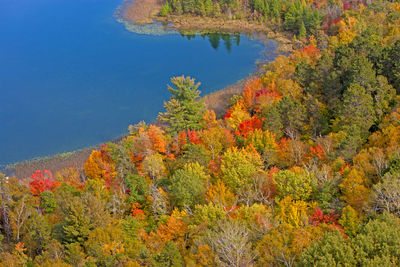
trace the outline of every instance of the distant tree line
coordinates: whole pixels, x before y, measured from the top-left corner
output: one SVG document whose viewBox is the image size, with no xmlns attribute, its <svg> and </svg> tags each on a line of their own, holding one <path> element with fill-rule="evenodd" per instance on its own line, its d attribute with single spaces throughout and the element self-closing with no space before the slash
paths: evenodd
<svg viewBox="0 0 400 267">
<path fill-rule="evenodd" d="M 293 1 L 289 0 L 251 0 L 247 1 L 227 0 L 168 0 L 163 6 L 160 12 L 160 16 L 190 14 L 205 17 L 225 17 L 231 19 L 247 19 L 252 21 L 265 22 L 281 26 L 286 30 L 292 31 L 302 39 L 308 34 L 315 34 L 322 24 L 325 17 L 329 17 L 336 14 L 330 14 L 327 10 L 338 8 L 341 12 L 342 8 L 342 3 L 331 2 L 323 4 L 319 3 L 308 2 L 297 0 Z"/>
</svg>

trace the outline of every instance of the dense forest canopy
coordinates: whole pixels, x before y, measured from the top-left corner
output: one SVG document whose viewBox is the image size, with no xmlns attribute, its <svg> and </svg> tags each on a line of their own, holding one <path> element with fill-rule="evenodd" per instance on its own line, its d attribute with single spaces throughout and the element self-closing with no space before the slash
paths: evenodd
<svg viewBox="0 0 400 267">
<path fill-rule="evenodd" d="M 243 93 L 232 98 L 226 114 L 220 119 L 199 100 L 201 86 L 195 79 L 183 76 L 172 78 L 168 88 L 172 98 L 165 104 L 157 125 L 138 124 L 129 127 L 129 134 L 120 143 L 109 143 L 92 152 L 85 164 L 83 177 L 72 168 L 55 173 L 39 169 L 28 182 L 0 175 L 0 265 L 5 266 L 337 266 L 399 266 L 400 260 L 400 3 L 385 1 L 362 3 L 271 0 L 231 1 L 172 0 L 166 4 L 169 13 L 197 13 L 211 16 L 218 9 L 239 16 L 244 8 L 252 17 L 274 21 L 304 38 L 305 46 L 287 56 L 281 55 L 268 65 L 262 75 L 252 78 L 243 89 Z"/>
</svg>

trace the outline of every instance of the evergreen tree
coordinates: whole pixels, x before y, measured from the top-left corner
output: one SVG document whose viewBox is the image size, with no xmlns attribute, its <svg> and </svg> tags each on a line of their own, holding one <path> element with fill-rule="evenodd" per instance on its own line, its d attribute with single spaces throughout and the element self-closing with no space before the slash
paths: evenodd
<svg viewBox="0 0 400 267">
<path fill-rule="evenodd" d="M 207 16 L 212 16 L 214 12 L 214 6 L 212 0 L 206 0 L 204 4 L 205 10 Z"/>
<path fill-rule="evenodd" d="M 172 0 L 172 9 L 175 14 L 180 15 L 183 13 L 182 3 L 181 0 Z"/>
<path fill-rule="evenodd" d="M 203 0 L 195 0 L 195 10 L 196 14 L 200 15 L 201 16 L 205 16 L 206 14 L 205 5 Z"/>
<path fill-rule="evenodd" d="M 389 81 L 397 91 L 398 94 L 400 91 L 400 40 L 398 40 L 391 46 L 386 48 L 380 57 L 381 57 L 380 63 L 381 65 L 382 73 L 387 77 Z"/>
<path fill-rule="evenodd" d="M 298 32 L 299 22 L 301 18 L 300 10 L 296 8 L 297 7 L 293 4 L 290 4 L 288 8 L 285 13 L 284 18 L 284 28 L 290 31 L 292 31 L 296 33 Z"/>
<path fill-rule="evenodd" d="M 305 35 L 307 34 L 305 26 L 303 21 L 301 21 L 299 29 L 299 33 L 298 35 L 299 39 L 302 39 L 307 36 Z"/>
<path fill-rule="evenodd" d="M 90 223 L 90 218 L 86 214 L 86 208 L 79 198 L 74 198 L 68 203 L 65 209 L 65 213 L 64 217 L 63 228 L 64 241 L 67 243 L 77 243 L 83 244 L 86 240 L 93 226 Z"/>
<path fill-rule="evenodd" d="M 214 4 L 214 17 L 219 17 L 221 15 L 222 11 L 221 12 L 221 7 L 220 3 L 216 2 Z"/>
<path fill-rule="evenodd" d="M 264 0 L 252 0 L 250 3 L 252 8 L 257 11 L 263 13 L 264 13 L 265 6 L 264 4 Z"/>
<path fill-rule="evenodd" d="M 366 139 L 368 135 L 370 127 L 374 124 L 375 118 L 375 113 L 373 107 L 373 100 L 370 94 L 367 93 L 365 88 L 357 84 L 352 84 L 343 95 L 343 102 L 339 118 L 340 129 L 345 132 L 347 136 L 345 141 L 342 146 L 343 150 L 343 154 L 345 158 L 349 159 L 354 156 L 357 150 Z"/>
<path fill-rule="evenodd" d="M 160 11 L 160 16 L 167 16 L 170 12 L 171 14 L 172 9 L 170 3 L 166 2 L 168 3 L 165 3 L 162 7 Z"/>
<path fill-rule="evenodd" d="M 183 10 L 184 13 L 194 13 L 195 9 L 195 0 L 182 0 Z"/>
<path fill-rule="evenodd" d="M 299 101 L 287 96 L 284 96 L 278 105 L 278 109 L 280 114 L 281 120 L 283 127 L 284 132 L 285 131 L 286 135 L 293 139 L 297 136 L 295 135 L 302 133 L 305 120 L 306 116 L 306 110 L 302 103 Z"/>
<path fill-rule="evenodd" d="M 24 238 L 23 239 L 24 244 L 28 246 L 31 255 L 35 253 L 41 253 L 44 249 L 50 242 L 51 228 L 48 221 L 46 217 L 41 216 L 37 213 L 33 213 L 31 217 L 27 221 L 25 228 Z"/>
<path fill-rule="evenodd" d="M 277 139 L 281 139 L 283 135 L 283 126 L 279 111 L 277 105 L 275 105 L 262 113 L 262 117 L 269 118 L 266 120 L 264 120 L 263 125 L 263 130 L 267 130 L 270 132 L 275 134 Z"/>
<path fill-rule="evenodd" d="M 171 81 L 175 88 L 168 85 L 168 89 L 172 94 L 171 100 L 163 105 L 167 112 L 159 114 L 159 119 L 169 126 L 168 131 L 173 134 L 189 129 L 198 129 L 201 125 L 201 121 L 205 110 L 205 106 L 204 102 L 198 100 L 200 93 L 197 89 L 200 85 L 200 83 L 195 84 L 195 80 L 189 77 L 180 76 L 172 78 Z"/>
</svg>

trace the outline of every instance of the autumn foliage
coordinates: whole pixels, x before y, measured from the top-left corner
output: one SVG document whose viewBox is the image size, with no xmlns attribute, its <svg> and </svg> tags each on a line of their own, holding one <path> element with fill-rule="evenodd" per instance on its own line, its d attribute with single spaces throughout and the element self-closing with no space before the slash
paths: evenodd
<svg viewBox="0 0 400 267">
<path fill-rule="evenodd" d="M 230 97 L 225 116 L 206 109 L 194 79 L 182 76 L 171 79 L 173 85 L 168 87 L 171 97 L 155 125 L 142 122 L 130 127 L 126 137 L 93 150 L 84 165 L 84 175 L 72 169 L 61 170 L 53 177 L 50 171 L 35 171 L 28 186 L 25 181 L 0 174 L 0 265 L 19 266 L 299 266 L 400 266 L 400 226 L 400 74 L 400 4 L 387 1 L 374 2 L 371 6 L 365 1 L 321 1 L 251 0 L 247 3 L 250 12 L 246 18 L 254 20 L 261 28 L 265 19 L 293 33 L 287 46 L 296 50 L 278 56 L 254 77 L 249 78 L 239 94 Z M 200 16 L 226 12 L 235 19 L 241 17 L 240 8 L 217 1 L 196 1 L 195 6 L 187 1 L 173 1 L 164 4 L 164 11 L 195 14 Z M 216 34 L 228 44 L 236 37 Z M 216 44 L 215 36 L 209 36 L 210 41 Z"/>
<path fill-rule="evenodd" d="M 32 174 L 31 179 L 32 177 L 32 181 L 29 183 L 31 193 L 35 196 L 37 196 L 41 193 L 45 191 L 51 191 L 55 189 L 59 184 L 58 182 L 54 180 L 52 173 L 48 170 L 40 171 L 42 170 L 37 170 L 36 172 Z"/>
<path fill-rule="evenodd" d="M 333 210 L 329 213 L 328 214 L 324 214 L 322 210 L 318 208 L 315 208 L 314 211 L 310 217 L 310 220 L 313 225 L 317 226 L 322 223 L 329 224 L 333 224 L 338 225 L 338 223 L 339 215 L 334 212 Z"/>
<path fill-rule="evenodd" d="M 260 119 L 255 116 L 249 120 L 240 123 L 236 131 L 235 132 L 236 135 L 240 135 L 246 138 L 249 133 L 250 132 L 255 130 L 256 129 L 262 129 L 262 121 L 264 121 Z"/>
</svg>

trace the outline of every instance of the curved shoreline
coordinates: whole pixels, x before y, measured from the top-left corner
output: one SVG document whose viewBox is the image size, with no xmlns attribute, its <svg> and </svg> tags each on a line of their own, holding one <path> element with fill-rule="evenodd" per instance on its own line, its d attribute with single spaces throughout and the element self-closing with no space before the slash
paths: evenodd
<svg viewBox="0 0 400 267">
<path fill-rule="evenodd" d="M 250 36 L 257 36 L 258 41 L 273 39 L 281 44 L 277 49 L 284 53 L 290 52 L 302 45 L 302 41 L 294 40 L 293 34 L 285 31 L 270 23 L 262 23 L 250 21 L 246 19 L 229 19 L 221 17 L 217 18 L 204 17 L 193 15 L 170 15 L 163 17 L 158 15 L 162 5 L 161 0 L 124 0 L 122 4 L 117 8 L 115 15 L 118 22 L 125 24 L 126 29 L 137 33 L 152 34 L 156 34 L 151 28 L 158 24 L 159 28 L 168 33 L 168 30 L 175 30 L 183 34 L 223 33 L 234 34 L 244 34 Z M 146 27 L 150 28 L 150 32 L 146 32 Z"/>
<path fill-rule="evenodd" d="M 30 178 L 32 173 L 39 169 L 48 169 L 54 174 L 58 171 L 68 168 L 73 168 L 80 173 L 83 174 L 83 165 L 93 149 L 98 149 L 101 144 L 98 144 L 69 152 L 34 158 L 29 160 L 21 161 L 6 165 L 0 165 L 0 171 L 5 171 L 8 176 L 14 176 L 23 179 Z M 243 27 L 235 28 L 231 26 L 234 24 L 225 24 L 222 19 L 218 25 L 214 28 L 206 27 L 199 27 L 200 23 L 195 26 L 191 26 L 186 22 L 170 28 L 183 31 L 187 33 L 213 33 L 217 32 L 221 33 L 237 33 L 251 35 L 265 45 L 265 41 L 273 39 L 283 44 L 292 43 L 284 37 L 279 36 L 268 29 L 260 30 L 260 25 L 247 23 L 246 26 L 253 25 L 249 27 Z M 222 117 L 228 105 L 228 99 L 234 95 L 241 93 L 247 81 L 253 77 L 260 74 L 264 68 L 265 63 L 256 61 L 257 69 L 246 77 L 233 83 L 221 89 L 201 97 L 205 102 L 208 109 L 213 109 L 216 113 L 218 117 Z M 123 3 L 116 11 L 116 19 L 122 23 L 132 23 L 121 17 L 123 12 L 121 8 L 133 2 L 129 0 Z M 117 142 L 127 135 L 123 135 L 108 142 Z M 214 25 L 209 22 L 215 20 L 210 20 L 207 25 Z M 154 0 L 139 0 L 143 2 Z M 283 50 L 278 48 L 282 52 L 288 52 Z M 220 27 L 220 25 L 225 25 L 225 27 Z M 187 16 L 184 16 L 187 22 Z"/>
</svg>

